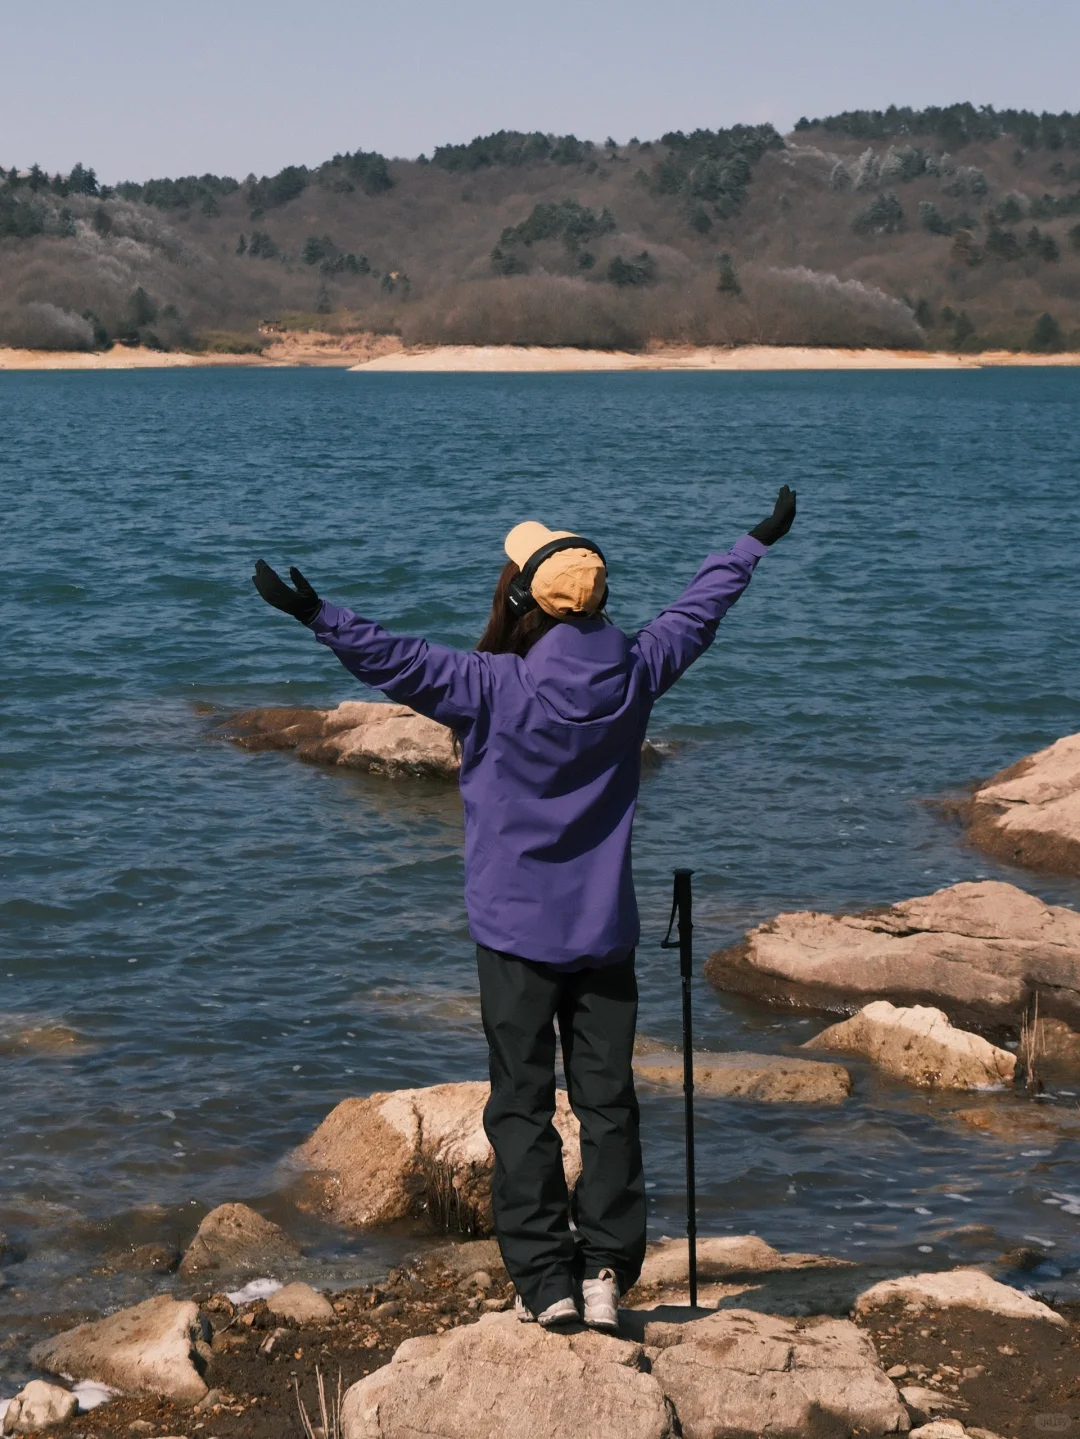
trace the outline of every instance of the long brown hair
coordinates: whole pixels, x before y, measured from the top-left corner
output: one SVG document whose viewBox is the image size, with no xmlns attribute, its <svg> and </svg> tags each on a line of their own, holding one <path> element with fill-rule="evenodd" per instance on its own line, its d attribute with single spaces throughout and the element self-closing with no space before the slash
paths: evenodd
<svg viewBox="0 0 1080 1439">
<path fill-rule="evenodd" d="M 501 572 L 494 593 L 491 612 L 486 628 L 476 646 L 476 651 L 496 654 L 509 653 L 524 657 L 536 642 L 561 621 L 538 607 L 521 617 L 515 617 L 510 607 L 507 596 L 510 584 L 521 573 L 516 563 L 508 561 Z"/>
</svg>

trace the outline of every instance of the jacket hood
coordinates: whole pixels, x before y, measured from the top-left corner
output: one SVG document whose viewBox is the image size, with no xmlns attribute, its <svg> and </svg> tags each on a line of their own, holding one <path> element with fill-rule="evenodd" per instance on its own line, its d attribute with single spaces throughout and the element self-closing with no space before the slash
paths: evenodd
<svg viewBox="0 0 1080 1439">
<path fill-rule="evenodd" d="M 556 625 L 534 646 L 524 661 L 535 683 L 538 698 L 563 720 L 585 722 L 612 716 L 625 704 L 630 674 L 628 639 L 622 631 L 597 618 L 564 621 Z"/>
</svg>

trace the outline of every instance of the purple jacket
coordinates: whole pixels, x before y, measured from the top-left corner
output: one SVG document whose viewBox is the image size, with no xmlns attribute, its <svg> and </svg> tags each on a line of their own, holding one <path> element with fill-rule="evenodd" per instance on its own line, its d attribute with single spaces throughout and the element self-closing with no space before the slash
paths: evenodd
<svg viewBox="0 0 1080 1439">
<path fill-rule="evenodd" d="M 653 704 L 711 644 L 719 621 L 744 590 L 766 547 L 747 534 L 727 554 L 709 556 L 683 595 L 633 638 L 599 619 L 568 620 L 553 627 L 524 658 L 456 650 L 396 634 L 327 601 L 310 627 L 356 677 L 397 701 L 455 730 L 463 741 L 460 781 L 465 823 L 465 895 L 471 935 L 480 945 L 517 956 L 569 968 L 598 966 L 623 959 L 638 944 L 640 928 L 631 871 L 631 831 L 639 787 L 641 749 Z"/>
</svg>

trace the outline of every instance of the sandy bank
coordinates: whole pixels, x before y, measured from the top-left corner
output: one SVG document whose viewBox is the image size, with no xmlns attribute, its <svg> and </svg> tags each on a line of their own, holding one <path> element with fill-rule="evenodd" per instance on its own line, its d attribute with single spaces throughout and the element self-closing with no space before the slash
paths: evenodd
<svg viewBox="0 0 1080 1439">
<path fill-rule="evenodd" d="M 712 347 L 659 348 L 645 352 L 597 351 L 566 348 L 496 346 L 425 346 L 385 354 L 353 367 L 365 371 L 393 372 L 700 370 L 756 371 L 881 369 L 885 370 L 972 369 L 990 366 L 1080 365 L 1080 353 L 1048 356 L 994 352 L 972 355 L 891 350 L 756 346 L 734 348 Z"/>
<path fill-rule="evenodd" d="M 119 370 L 231 366 L 266 367 L 329 367 L 352 368 L 360 361 L 370 360 L 401 349 L 401 342 L 394 337 L 360 333 L 341 335 L 316 332 L 264 335 L 265 348 L 262 353 L 195 353 L 176 351 L 165 352 L 117 345 L 108 351 L 72 352 L 0 348 L 0 370 Z"/>
<path fill-rule="evenodd" d="M 392 336 L 308 334 L 273 336 L 261 354 L 162 352 L 116 346 L 108 352 L 66 352 L 0 348 L 0 370 L 119 370 L 221 366 L 282 367 L 338 367 L 371 372 L 567 372 L 670 370 L 712 371 L 965 370 L 993 367 L 1080 367 L 1080 352 L 1046 355 L 998 351 L 967 355 L 940 352 L 764 346 L 726 347 L 669 347 L 640 352 L 587 350 L 564 347 L 472 346 L 433 346 L 405 348 Z"/>
</svg>

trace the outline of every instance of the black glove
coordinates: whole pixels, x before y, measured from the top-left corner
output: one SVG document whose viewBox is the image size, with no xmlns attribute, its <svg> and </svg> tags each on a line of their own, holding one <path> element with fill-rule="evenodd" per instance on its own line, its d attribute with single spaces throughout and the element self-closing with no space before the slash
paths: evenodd
<svg viewBox="0 0 1080 1439">
<path fill-rule="evenodd" d="M 751 536 L 769 547 L 789 531 L 796 515 L 796 493 L 785 484 L 779 492 L 772 515 L 761 522 L 749 532 Z"/>
<path fill-rule="evenodd" d="M 318 615 L 323 602 L 300 571 L 294 567 L 290 568 L 290 576 L 296 589 L 290 588 L 264 560 L 258 559 L 252 580 L 261 597 L 269 604 L 293 616 L 306 625 L 311 623 Z"/>
</svg>

